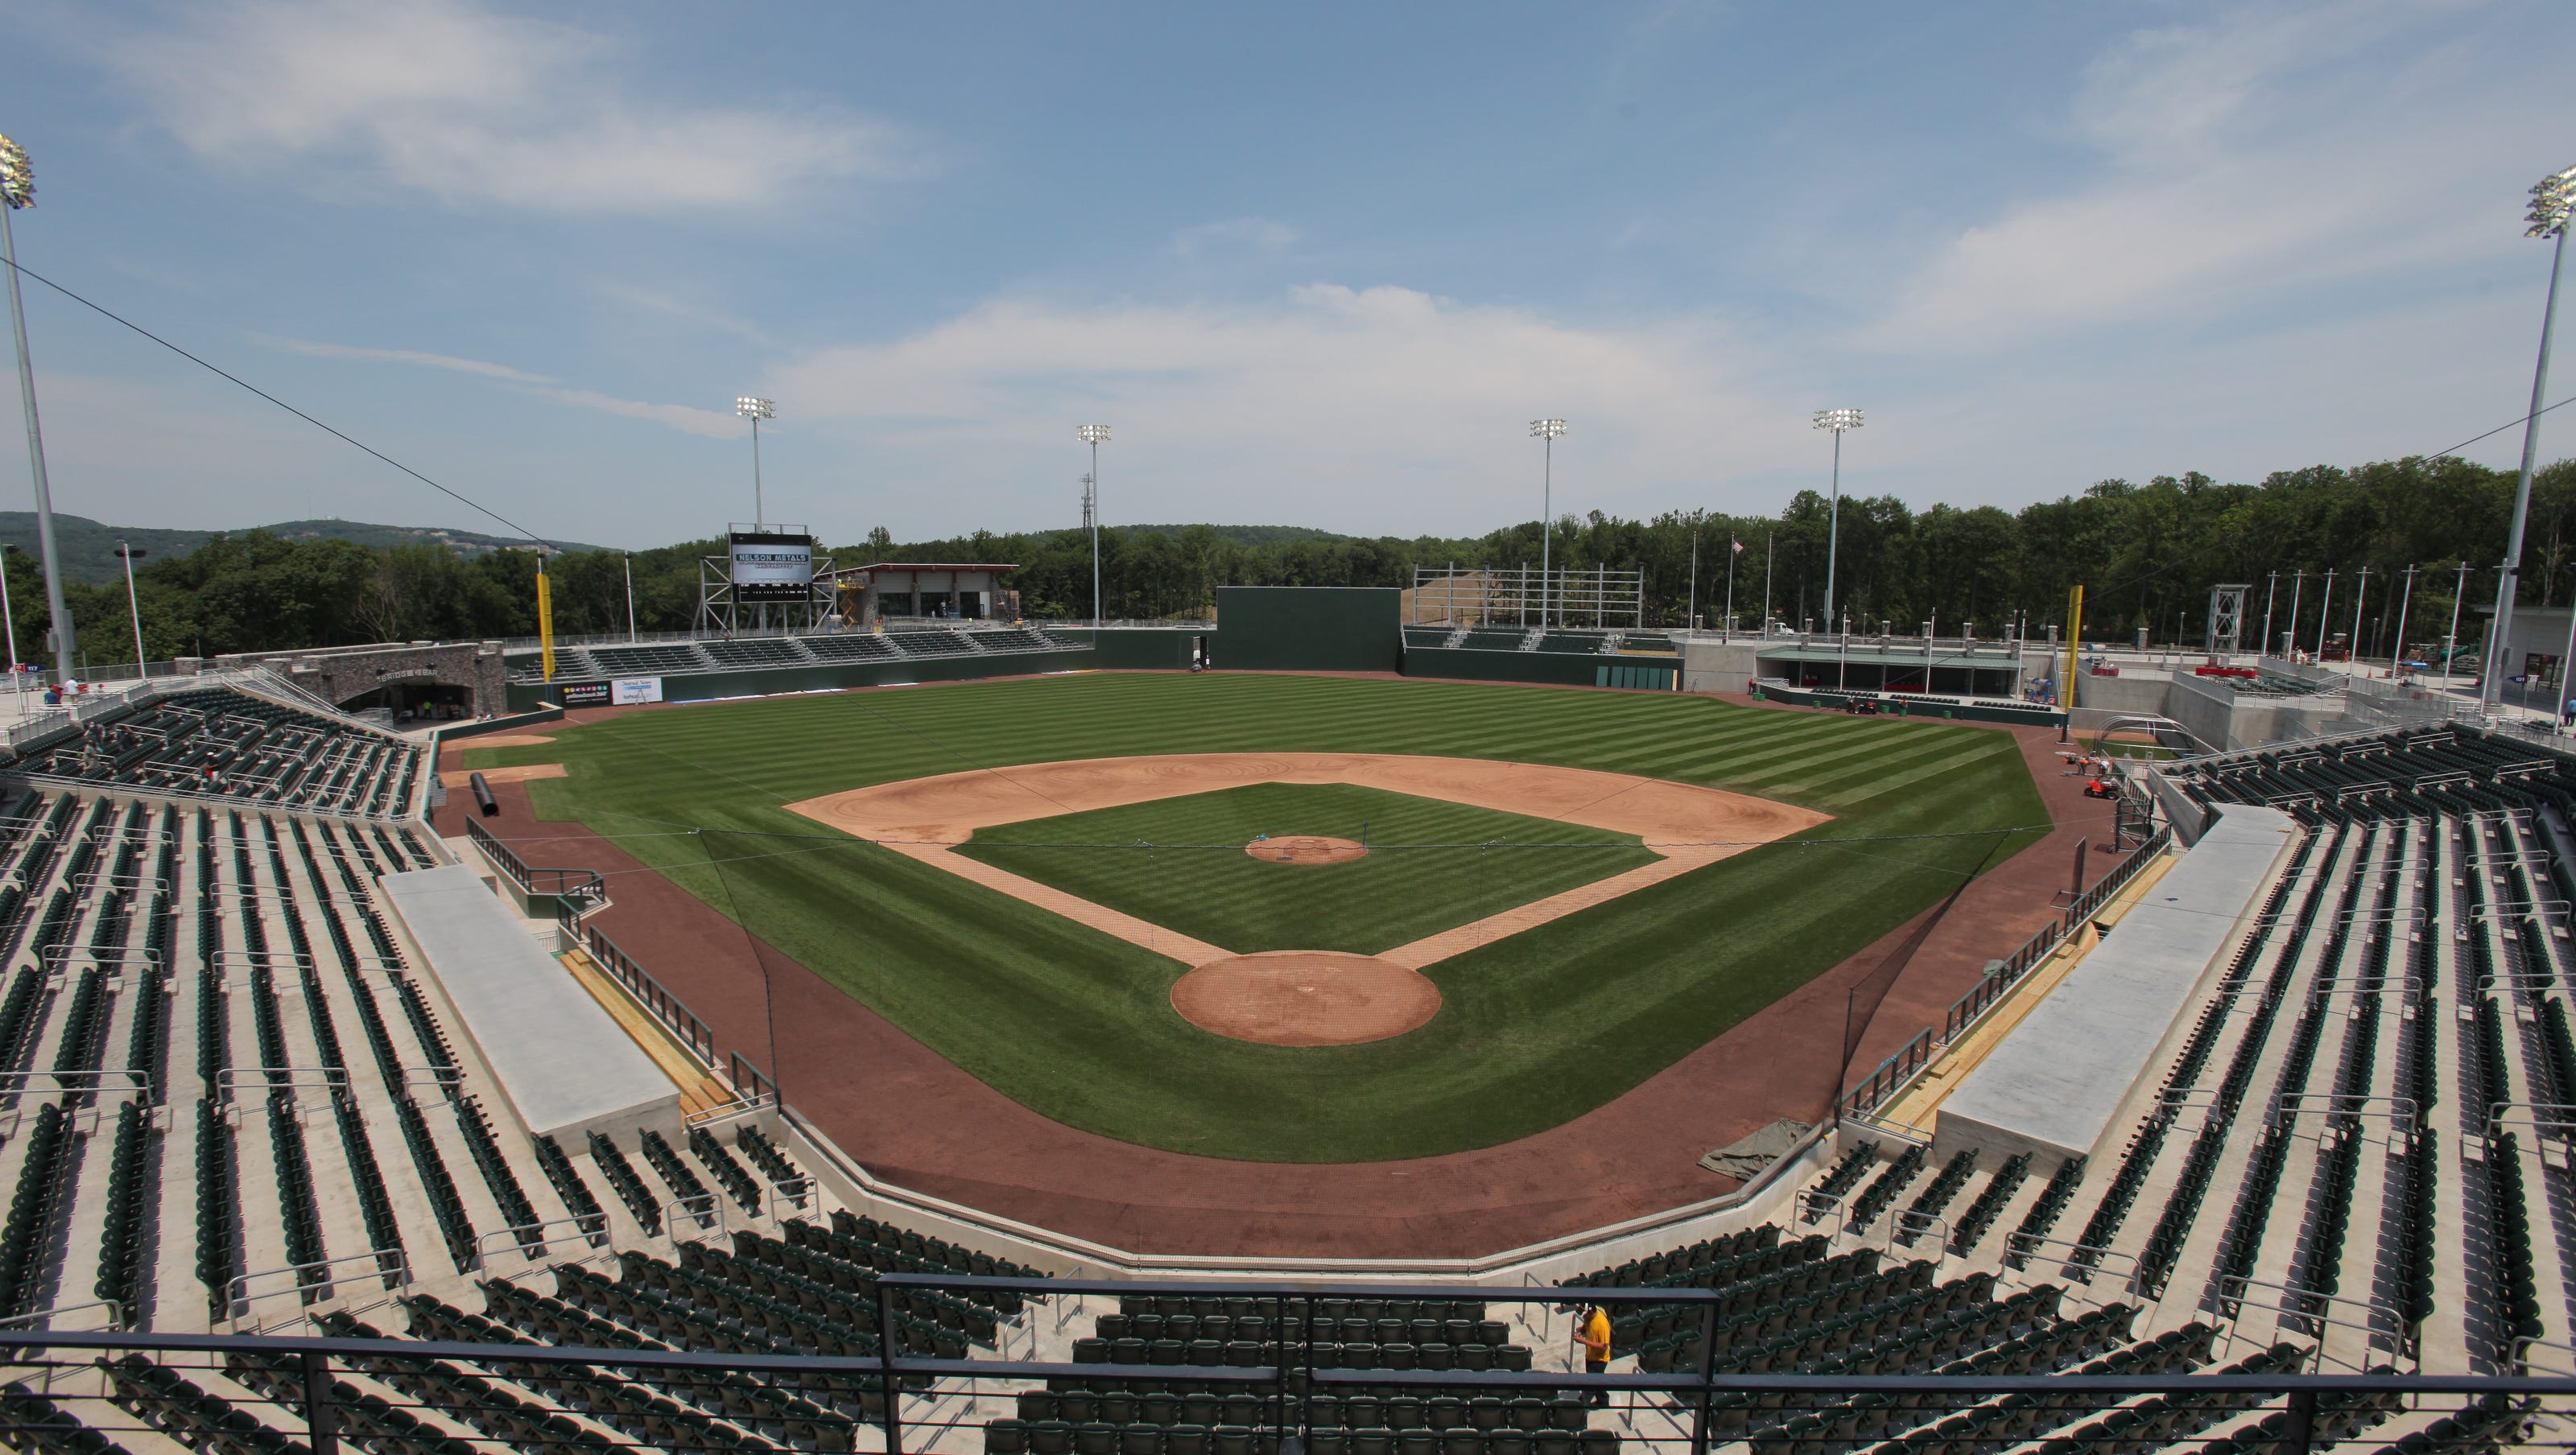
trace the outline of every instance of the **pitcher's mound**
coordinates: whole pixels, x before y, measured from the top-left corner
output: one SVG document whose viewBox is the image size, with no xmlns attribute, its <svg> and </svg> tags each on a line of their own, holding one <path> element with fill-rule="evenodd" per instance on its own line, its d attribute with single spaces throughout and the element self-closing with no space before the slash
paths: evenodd
<svg viewBox="0 0 2576 1455">
<path fill-rule="evenodd" d="M 1358 842 L 1342 838 L 1308 835 L 1288 835 L 1260 839 L 1247 844 L 1246 851 L 1251 856 L 1268 862 L 1298 864 L 1324 864 L 1348 862 L 1365 856 L 1369 850 Z"/>
<path fill-rule="evenodd" d="M 1370 955 L 1315 951 L 1274 951 L 1215 960 L 1194 968 L 1175 983 L 1170 995 L 1175 1008 L 1190 1023 L 1227 1037 L 1271 1045 L 1315 1046 L 1355 1044 L 1393 1037 L 1417 1028 L 1433 1018 L 1442 1003 L 1437 987 L 1419 972 Z"/>
</svg>

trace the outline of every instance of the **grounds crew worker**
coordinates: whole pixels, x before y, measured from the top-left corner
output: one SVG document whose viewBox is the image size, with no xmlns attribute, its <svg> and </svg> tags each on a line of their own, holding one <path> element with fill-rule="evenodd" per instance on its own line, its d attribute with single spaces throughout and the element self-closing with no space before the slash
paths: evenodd
<svg viewBox="0 0 2576 1455">
<path fill-rule="evenodd" d="M 1611 1356 L 1611 1324 L 1604 1308 L 1597 1304 L 1588 1306 L 1575 1325 L 1574 1340 L 1582 1347 L 1588 1372 L 1594 1374 L 1605 1373 Z M 1595 1389 L 1590 1396 L 1590 1402 L 1597 1407 L 1607 1407 L 1607 1391 Z"/>
</svg>

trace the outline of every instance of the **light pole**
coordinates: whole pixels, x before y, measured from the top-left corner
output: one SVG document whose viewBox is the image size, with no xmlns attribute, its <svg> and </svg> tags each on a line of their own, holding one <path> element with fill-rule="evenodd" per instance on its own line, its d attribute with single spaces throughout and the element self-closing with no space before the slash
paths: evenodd
<svg viewBox="0 0 2576 1455">
<path fill-rule="evenodd" d="M 1816 410 L 1811 420 L 1813 428 L 1831 431 L 1834 438 L 1832 488 L 1829 505 L 1828 577 L 1825 585 L 1824 618 L 1830 623 L 1835 622 L 1836 570 L 1838 547 L 1839 461 L 1840 445 L 1843 433 L 1863 426 L 1863 412 L 1856 407 Z"/>
<path fill-rule="evenodd" d="M 632 552 L 622 553 L 624 573 L 627 614 L 629 618 L 630 645 L 637 643 L 637 637 L 631 569 Z"/>
<path fill-rule="evenodd" d="M 2351 635 L 2347 658 L 2348 665 L 2356 667 L 2362 665 L 2362 653 L 2361 634 L 2369 568 L 2365 565 L 2357 573 L 2354 612 L 2355 627 Z"/>
<path fill-rule="evenodd" d="M 2481 687 L 2481 704 L 2491 710 L 2499 704 L 2507 655 L 2536 454 L 2539 417 L 2544 405 L 2556 300 L 2563 267 L 2565 234 L 2571 208 L 2576 206 L 2576 167 L 2570 167 L 2543 179 L 2531 189 L 2532 205 L 2527 216 L 2526 237 L 2553 239 L 2553 258 L 2529 415 L 2525 421 L 2525 436 L 2514 506 Z"/>
<path fill-rule="evenodd" d="M 22 717 L 25 675 L 19 658 L 14 629 L 14 611 L 11 603 L 6 568 L 8 558 L 19 553 L 15 544 L 0 546 L 0 629 L 5 629 L 9 660 L 8 669 L 13 684 L 21 701 Z"/>
<path fill-rule="evenodd" d="M 2456 651 L 2459 617 L 2465 593 L 2465 579 L 2469 569 L 2464 559 L 2458 568 L 2458 578 L 2455 586 L 2454 605 L 2449 632 L 2445 639 L 2445 648 L 2443 666 L 2443 690 L 2446 696 L 2450 688 Z"/>
<path fill-rule="evenodd" d="M 2417 567 L 2412 562 L 2403 573 L 2406 579 L 2401 596 L 2401 602 L 2392 654 L 2391 674 L 2392 680 L 2400 675 L 2404 656 L 2404 639 L 2411 602 L 2412 579 L 2418 572 Z"/>
<path fill-rule="evenodd" d="M 75 633 L 63 595 L 29 347 L 8 213 L 33 206 L 32 176 L 27 155 L 19 145 L 0 134 L 0 250 L 0 270 L 6 273 L 38 521 L 39 546 L 45 575 L 58 682 L 72 679 Z"/>
<path fill-rule="evenodd" d="M 774 418 L 774 401 L 750 396 L 739 396 L 736 401 L 736 414 L 750 420 L 754 460 L 755 488 L 755 529 L 765 529 L 765 508 L 762 489 L 759 444 L 759 424 L 762 419 Z"/>
<path fill-rule="evenodd" d="M 2267 574 L 2266 610 L 2262 635 L 2258 640 L 2258 667 L 2261 658 L 2269 654 L 2273 619 L 2274 596 L 2277 588 L 2277 570 Z"/>
<path fill-rule="evenodd" d="M 1530 421 L 1530 435 L 1544 440 L 1543 479 L 1541 611 L 1540 627 L 1543 631 L 1549 624 L 1547 607 L 1551 597 L 1552 489 L 1552 441 L 1566 432 L 1566 422 L 1560 418 L 1543 418 Z"/>
<path fill-rule="evenodd" d="M 2301 567 L 2290 573 L 2290 648 L 2281 655 L 2293 660 L 2298 659 L 2298 593 L 2308 588 L 2308 567 Z"/>
<path fill-rule="evenodd" d="M 139 608 L 133 572 L 133 560 L 149 555 L 148 551 L 131 548 L 121 539 L 114 553 L 122 560 L 129 597 L 129 612 L 137 653 L 137 679 L 147 676 L 143 637 L 140 629 Z"/>
<path fill-rule="evenodd" d="M 2322 666 L 2325 660 L 2324 654 L 2330 629 L 2331 596 L 2337 569 L 2329 568 L 2324 574 L 2324 588 L 2321 600 L 2319 634 L 2317 643 L 2316 664 Z"/>
<path fill-rule="evenodd" d="M 1094 615 L 1092 621 L 1096 633 L 1100 629 L 1102 617 L 1102 595 L 1097 513 L 1096 484 L 1098 469 L 1098 445 L 1110 439 L 1111 427 L 1104 424 L 1084 424 L 1077 427 L 1077 439 L 1089 445 L 1092 459 L 1092 472 L 1084 477 L 1085 493 L 1085 520 L 1089 530 L 1094 581 Z"/>
</svg>

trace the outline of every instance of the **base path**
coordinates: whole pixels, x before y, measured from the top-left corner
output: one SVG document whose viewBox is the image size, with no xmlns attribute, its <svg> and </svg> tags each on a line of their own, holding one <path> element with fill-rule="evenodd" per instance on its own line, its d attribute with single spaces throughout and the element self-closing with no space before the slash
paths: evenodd
<svg viewBox="0 0 2576 1455">
<path fill-rule="evenodd" d="M 524 785 L 498 785 L 502 813 L 485 823 L 532 863 L 588 866 L 606 873 L 613 901 L 599 919 L 610 936 L 646 955 L 651 973 L 711 1026 L 719 1047 L 778 1069 L 788 1102 L 881 1180 L 1126 1250 L 1216 1256 L 1419 1258 L 1480 1256 L 1718 1196 L 1739 1184 L 1697 1166 L 1700 1157 L 1780 1119 L 1822 1120 L 1840 1089 L 1846 994 L 1923 930 L 1931 910 L 1613 1100 L 1542 1133 L 1494 1147 L 1398 1162 L 1328 1165 L 1243 1162 L 1149 1149 L 1070 1128 L 1006 1098 L 583 825 L 536 820 Z M 2110 837 L 2111 804 L 2088 801 L 2055 759 L 2053 729 L 1994 726 L 2017 741 L 2058 831 L 1975 881 L 1911 954 L 1861 1036 L 1854 1077 L 1903 1045 L 1978 981 L 1984 966 L 2057 917 L 2051 894 L 2066 885 L 2079 840 Z M 460 836 L 474 805 L 454 799 L 434 814 L 439 833 Z M 577 709 L 567 726 L 641 711 L 692 711 L 691 707 Z M 1724 700 L 1758 710 L 1808 712 L 1728 694 Z M 2090 860 L 2097 877 L 2117 861 L 2098 844 Z M 764 983 L 774 990 L 775 1043 L 769 1038 Z M 470 739 L 448 747 L 441 766 L 455 768 Z"/>
<path fill-rule="evenodd" d="M 1068 760 L 903 780 L 785 805 L 790 810 L 1190 965 L 1234 957 L 1234 953 L 950 851 L 980 829 L 1043 817 L 1184 796 L 1258 783 L 1349 784 L 1636 835 L 1658 861 L 1385 951 L 1382 959 L 1416 970 L 1522 930 L 1600 904 L 1826 821 L 1829 816 L 1750 795 L 1627 774 L 1540 764 L 1415 755 L 1316 753 L 1236 753 Z M 1335 844 L 1366 852 L 1347 840 L 1286 838 L 1248 845 L 1257 858 L 1268 845 Z"/>
</svg>

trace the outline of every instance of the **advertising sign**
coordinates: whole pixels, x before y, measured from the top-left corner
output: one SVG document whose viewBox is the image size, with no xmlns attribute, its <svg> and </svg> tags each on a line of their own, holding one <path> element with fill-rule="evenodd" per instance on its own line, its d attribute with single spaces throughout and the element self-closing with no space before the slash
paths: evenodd
<svg viewBox="0 0 2576 1455">
<path fill-rule="evenodd" d="M 559 706 L 567 707 L 607 705 L 611 700 L 610 684 L 603 682 L 554 684 L 554 688 Z"/>
<path fill-rule="evenodd" d="M 730 536 L 730 577 L 737 601 L 801 601 L 810 597 L 813 572 L 813 538 L 807 535 L 736 532 Z"/>
<path fill-rule="evenodd" d="M 610 684 L 612 701 L 618 705 L 632 705 L 663 702 L 663 681 L 660 676 L 617 679 Z"/>
</svg>

